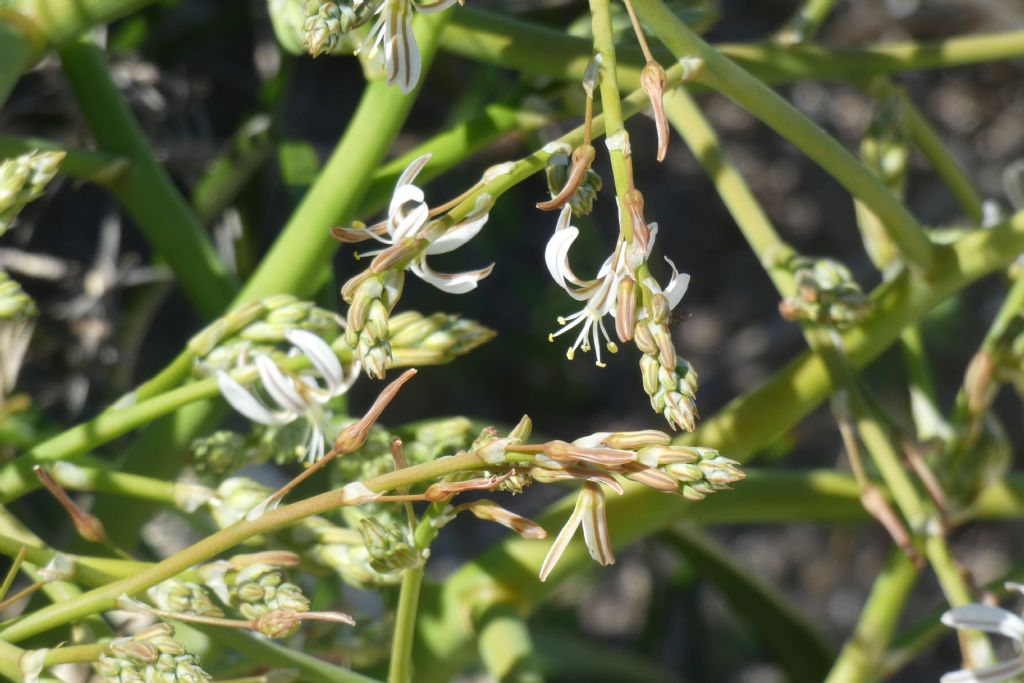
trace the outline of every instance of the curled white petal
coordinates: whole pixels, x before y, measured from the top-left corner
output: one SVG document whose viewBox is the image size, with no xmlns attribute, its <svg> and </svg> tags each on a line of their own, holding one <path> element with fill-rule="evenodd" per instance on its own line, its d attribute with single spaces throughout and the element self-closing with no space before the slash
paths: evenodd
<svg viewBox="0 0 1024 683">
<path fill-rule="evenodd" d="M 486 277 L 493 271 L 494 263 L 482 269 L 453 274 L 445 274 L 432 270 L 427 264 L 425 259 L 421 258 L 412 265 L 411 269 L 419 277 L 428 283 L 447 293 L 454 294 L 462 294 L 471 291 L 477 287 L 478 282 Z"/>
<path fill-rule="evenodd" d="M 225 372 L 219 370 L 217 374 L 218 386 L 223 397 L 234 409 L 252 421 L 267 425 L 282 425 L 294 419 L 294 415 L 283 412 L 272 411 L 249 391 Z"/>
<path fill-rule="evenodd" d="M 942 623 L 948 626 L 959 629 L 973 629 L 1006 636 L 1024 645 L 1024 620 L 1015 614 L 1007 610 L 982 604 L 968 604 L 951 609 L 944 613 L 941 618 Z"/>
<path fill-rule="evenodd" d="M 411 211 L 407 212 L 400 210 L 389 218 L 389 223 L 395 223 L 389 226 L 389 229 L 395 242 L 409 236 L 415 235 L 426 222 L 429 218 L 429 207 L 424 203 L 419 203 Z"/>
<path fill-rule="evenodd" d="M 440 237 L 429 245 L 425 251 L 426 256 L 450 252 L 465 244 L 478 234 L 488 220 L 489 214 L 485 212 L 481 215 L 475 215 L 461 222 L 448 230 Z"/>
<path fill-rule="evenodd" d="M 331 396 L 343 391 L 345 377 L 342 365 L 334 352 L 326 341 L 309 331 L 300 329 L 290 329 L 285 332 L 286 339 L 303 353 L 310 361 L 313 366 L 326 383 Z"/>
<path fill-rule="evenodd" d="M 75 560 L 69 556 L 58 552 L 39 572 L 39 577 L 43 582 L 48 582 L 72 579 L 75 573 Z"/>
<path fill-rule="evenodd" d="M 664 288 L 664 293 L 668 301 L 670 309 L 674 309 L 680 302 L 687 290 L 690 278 L 689 274 L 680 274 L 673 261 L 666 257 L 665 259 L 671 267 L 672 273 L 668 285 Z"/>
<path fill-rule="evenodd" d="M 357 481 L 345 485 L 341 490 L 341 505 L 357 505 L 373 501 L 380 498 L 381 494 L 371 490 L 361 482 Z"/>
<path fill-rule="evenodd" d="M 293 380 L 284 374 L 277 365 L 268 356 L 260 355 L 255 358 L 256 368 L 264 389 L 269 395 L 276 402 L 283 408 L 297 415 L 305 412 L 306 406 L 306 401 L 298 391 Z"/>
<path fill-rule="evenodd" d="M 945 674 L 940 678 L 940 683 L 1003 683 L 1018 676 L 1024 674 L 1024 660 L 1018 658 L 1000 662 L 993 665 L 972 669 L 964 669 Z"/>
</svg>

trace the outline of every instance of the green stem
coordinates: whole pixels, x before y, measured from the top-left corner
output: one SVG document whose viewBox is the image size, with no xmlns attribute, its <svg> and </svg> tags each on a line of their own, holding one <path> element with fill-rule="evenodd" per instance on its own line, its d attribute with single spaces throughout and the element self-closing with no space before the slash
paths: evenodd
<svg viewBox="0 0 1024 683">
<path fill-rule="evenodd" d="M 865 82 L 877 76 L 918 70 L 943 68 L 1016 58 L 1024 54 L 1024 30 L 959 37 L 928 43 L 911 41 L 864 48 L 833 48 L 807 43 L 785 47 L 773 42 L 754 44 L 717 44 L 717 50 L 766 83 L 789 83 L 802 79 Z M 565 81 L 579 82 L 592 55 L 592 43 L 587 39 L 566 35 L 562 30 L 467 6 L 458 10 L 442 37 L 442 47 L 445 51 L 481 62 Z M 618 79 L 624 88 L 633 89 L 639 86 L 644 60 L 641 51 L 634 45 L 621 45 L 616 48 L 619 58 Z M 661 62 L 663 55 L 656 51 L 655 55 Z"/>
<path fill-rule="evenodd" d="M 635 8 L 640 16 L 677 58 L 702 60 L 703 66 L 694 76 L 695 81 L 706 85 L 732 99 L 791 142 L 830 174 L 854 196 L 859 199 L 879 217 L 888 233 L 906 261 L 927 274 L 933 266 L 933 247 L 918 222 L 878 178 L 838 142 L 768 87 L 710 46 L 694 33 L 659 0 L 635 0 Z"/>
<path fill-rule="evenodd" d="M 520 611 L 513 605 L 506 603 L 500 603 L 491 607 L 477 619 L 475 625 L 479 633 L 478 647 L 485 670 L 498 683 L 543 683 L 544 678 L 534 645 L 525 621 Z"/>
<path fill-rule="evenodd" d="M 619 224 L 626 241 L 632 240 L 632 229 L 627 202 L 627 193 L 633 188 L 633 182 L 630 161 L 626 156 L 624 148 L 628 149 L 628 135 L 625 131 L 621 97 L 617 80 L 617 63 L 609 0 L 589 0 L 594 38 L 595 53 L 601 57 L 599 88 L 605 127 L 605 141 L 623 139 L 614 147 L 608 147 L 619 211 Z"/>
<path fill-rule="evenodd" d="M 14 0 L 10 3 L 14 9 L 30 21 L 34 27 L 46 40 L 49 48 L 58 47 L 79 36 L 92 26 L 109 23 L 154 3 L 156 0 Z"/>
<path fill-rule="evenodd" d="M 789 46 L 805 42 L 811 41 L 835 6 L 837 0 L 805 0 L 799 9 L 783 28 L 776 33 L 775 39 L 782 45 Z"/>
<path fill-rule="evenodd" d="M 937 133 L 902 88 L 899 92 L 906 124 L 912 140 L 927 159 L 939 177 L 949 189 L 965 214 L 975 226 L 980 226 L 983 219 L 983 201 L 970 178 L 949 151 Z"/>
<path fill-rule="evenodd" d="M 665 93 L 664 104 L 666 115 L 671 125 L 682 138 L 714 184 L 717 192 L 776 287 L 784 296 L 792 293 L 794 286 L 793 278 L 789 269 L 781 267 L 795 252 L 779 235 L 736 167 L 726 155 L 716 133 L 688 92 L 681 87 Z"/>
<path fill-rule="evenodd" d="M 912 561 L 902 551 L 893 550 L 886 564 L 876 578 L 852 636 L 848 639 L 824 683 L 859 683 L 876 680 L 883 662 L 886 650 L 898 623 L 902 609 L 920 573 Z"/>
<path fill-rule="evenodd" d="M 413 680 L 412 657 L 416 618 L 424 573 L 424 564 L 404 570 L 400 589 L 398 606 L 396 614 L 387 683 L 409 683 Z"/>
<path fill-rule="evenodd" d="M 131 169 L 110 186 L 140 229 L 174 271 L 186 294 L 205 316 L 212 317 L 220 313 L 231 299 L 237 284 L 217 255 L 202 225 L 153 155 L 141 129 L 111 79 L 106 66 L 104 55 L 95 45 L 80 41 L 61 50 L 62 66 L 79 106 L 101 149 L 131 160 Z"/>
</svg>

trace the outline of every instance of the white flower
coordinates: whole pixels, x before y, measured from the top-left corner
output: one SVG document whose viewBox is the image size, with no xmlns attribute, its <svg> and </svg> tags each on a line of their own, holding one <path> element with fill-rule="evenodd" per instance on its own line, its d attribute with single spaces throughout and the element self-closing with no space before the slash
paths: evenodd
<svg viewBox="0 0 1024 683">
<path fill-rule="evenodd" d="M 612 254 L 603 263 L 595 279 L 583 281 L 576 276 L 568 263 L 568 252 L 579 233 L 578 229 L 570 224 L 571 207 L 567 204 L 561 211 L 554 233 L 546 245 L 545 260 L 552 278 L 574 299 L 587 302 L 582 310 L 567 317 L 558 317 L 560 329 L 548 336 L 550 340 L 576 327 L 581 327 L 576 339 L 567 352 L 567 357 L 572 360 L 578 347 L 587 353 L 593 346 L 597 366 L 604 367 L 600 350 L 602 336 L 608 350 L 613 353 L 618 350 L 604 326 L 603 317 L 608 314 L 616 316 L 618 285 L 627 275 L 631 276 L 638 266 L 649 258 L 658 230 L 657 222 L 649 225 L 650 234 L 645 252 L 634 243 L 627 244 L 620 240 Z M 680 275 L 673 262 L 666 258 L 672 270 L 672 275 L 664 293 L 672 309 L 678 304 L 686 290 L 689 279 L 687 274 Z M 655 293 L 663 292 L 652 278 L 646 278 L 644 284 Z"/>
<path fill-rule="evenodd" d="M 376 12 L 379 17 L 359 50 L 368 50 L 368 58 L 373 59 L 383 43 L 383 63 L 389 84 L 393 85 L 397 83 L 404 93 L 409 93 L 414 89 L 420 79 L 421 69 L 421 60 L 419 50 L 413 34 L 411 21 L 414 9 L 426 13 L 439 11 L 454 5 L 457 0 L 441 0 L 428 4 L 420 4 L 410 0 L 385 0 Z"/>
<path fill-rule="evenodd" d="M 1007 610 L 982 604 L 970 604 L 951 609 L 941 616 L 942 623 L 952 628 L 978 630 L 1008 637 L 1012 640 L 1018 656 L 993 665 L 971 669 L 964 669 L 945 674 L 941 679 L 941 683 L 998 683 L 1024 674 L 1024 619 Z M 1024 592 L 1022 584 L 1006 583 L 1008 589 Z"/>
<path fill-rule="evenodd" d="M 317 335 L 302 329 L 292 329 L 285 332 L 286 339 L 299 351 L 306 355 L 319 376 L 324 380 L 325 386 L 321 387 L 312 373 L 286 374 L 266 355 L 258 355 L 254 360 L 261 385 L 268 396 L 277 405 L 276 409 L 270 407 L 254 392 L 247 389 L 223 371 L 217 373 L 220 391 L 229 404 L 252 421 L 267 425 L 282 426 L 302 417 L 309 422 L 305 459 L 312 464 L 323 456 L 328 435 L 332 431 L 322 405 L 331 399 L 346 392 L 359 375 L 359 363 L 353 363 L 347 376 L 339 360 L 329 345 Z"/>
<path fill-rule="evenodd" d="M 539 574 L 540 581 L 545 581 L 565 550 L 578 527 L 583 524 L 584 539 L 591 557 L 602 566 L 614 564 L 615 560 L 609 536 L 605 511 L 605 496 L 599 485 L 592 482 L 586 482 L 580 492 L 574 510 L 553 543 L 542 564 Z"/>
<path fill-rule="evenodd" d="M 388 245 L 393 245 L 408 237 L 417 236 L 429 223 L 432 212 L 426 203 L 423 190 L 412 183 L 431 158 L 429 152 L 412 161 L 399 177 L 389 206 L 387 219 L 367 228 L 334 228 L 333 233 L 336 238 L 344 242 L 357 242 L 372 238 Z M 468 292 L 476 288 L 478 282 L 489 275 L 493 268 L 493 264 L 482 269 L 453 274 L 439 273 L 430 268 L 426 261 L 426 256 L 450 252 L 465 244 L 481 230 L 488 220 L 491 198 L 486 192 L 478 197 L 475 208 L 462 220 L 448 229 L 409 264 L 408 269 L 423 280 L 448 293 L 459 294 Z M 383 249 L 363 253 L 359 256 L 373 256 L 382 253 Z"/>
</svg>

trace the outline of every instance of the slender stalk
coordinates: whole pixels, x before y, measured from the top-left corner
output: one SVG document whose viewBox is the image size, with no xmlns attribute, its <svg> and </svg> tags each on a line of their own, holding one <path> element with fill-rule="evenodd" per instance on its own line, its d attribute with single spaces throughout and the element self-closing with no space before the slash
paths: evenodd
<svg viewBox="0 0 1024 683">
<path fill-rule="evenodd" d="M 905 260 L 926 274 L 933 266 L 933 247 L 918 222 L 873 173 L 840 144 L 780 96 L 706 43 L 695 34 L 659 0 L 634 0 L 635 7 L 640 16 L 679 59 L 699 58 L 704 64 L 694 75 L 694 80 L 718 91 L 741 105 L 800 149 L 879 216 L 884 227 Z"/>
<path fill-rule="evenodd" d="M 875 580 L 854 632 L 846 642 L 824 683 L 860 683 L 877 679 L 887 649 L 899 620 L 902 609 L 919 575 L 917 567 L 902 551 L 894 550 Z"/>
<path fill-rule="evenodd" d="M 975 226 L 980 226 L 983 219 L 983 200 L 973 183 L 947 148 L 937 133 L 903 89 L 899 89 L 899 94 L 908 131 L 914 143 L 927 159 L 939 177 L 949 189 L 965 214 Z"/>
<path fill-rule="evenodd" d="M 395 622 L 387 683 L 409 683 L 413 680 L 412 655 L 417 612 L 424 573 L 424 564 L 404 570 L 400 588 L 399 599 Z"/>
<path fill-rule="evenodd" d="M 807 79 L 865 82 L 877 76 L 927 69 L 935 69 L 1017 58 L 1024 54 L 1024 30 L 957 37 L 929 43 L 912 41 L 861 48 L 833 48 L 807 43 L 785 46 L 772 42 L 756 44 L 716 44 L 717 50 L 766 83 L 786 83 Z M 562 30 L 467 6 L 455 13 L 442 38 L 441 46 L 445 51 L 473 60 L 565 81 L 579 82 L 592 55 L 592 44 L 587 39 L 566 35 Z M 619 58 L 618 78 L 622 87 L 629 89 L 639 87 L 644 58 L 635 45 L 620 45 L 616 47 Z M 662 62 L 663 54 L 655 47 L 655 56 Z"/>
<path fill-rule="evenodd" d="M 774 39 L 783 45 L 788 46 L 811 41 L 834 8 L 837 0 L 805 0 L 797 11 L 785 25 L 776 34 Z"/>
<path fill-rule="evenodd" d="M 595 52 L 601 59 L 599 88 L 605 124 L 605 141 L 616 140 L 618 144 L 608 147 L 619 211 L 619 225 L 627 242 L 632 239 L 632 228 L 627 203 L 627 194 L 633 187 L 631 160 L 626 156 L 629 144 L 624 125 L 621 99 L 617 78 L 617 63 L 611 17 L 610 0 L 590 0 Z"/>
<path fill-rule="evenodd" d="M 12 560 L 12 563 L 0 587 L 0 601 L 5 599 L 19 571 L 28 551 L 27 547 L 22 546 Z"/>
<path fill-rule="evenodd" d="M 237 288 L 237 283 L 220 260 L 202 225 L 164 170 L 154 157 L 141 129 L 109 76 L 103 53 L 94 45 L 80 41 L 61 50 L 62 65 L 80 108 L 101 149 L 123 156 L 131 161 L 131 170 L 110 186 L 138 226 L 171 267 L 186 294 L 205 316 L 213 317 L 225 308 Z"/>
<path fill-rule="evenodd" d="M 47 667 L 70 663 L 88 663 L 97 661 L 108 643 L 104 641 L 102 642 L 79 645 L 64 645 L 50 650 L 47 654 L 45 661 Z"/>
</svg>

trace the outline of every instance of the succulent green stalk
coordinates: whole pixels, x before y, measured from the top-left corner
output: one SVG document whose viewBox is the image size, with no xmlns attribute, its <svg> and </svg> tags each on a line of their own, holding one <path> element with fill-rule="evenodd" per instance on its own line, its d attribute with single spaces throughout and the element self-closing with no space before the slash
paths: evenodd
<svg viewBox="0 0 1024 683">
<path fill-rule="evenodd" d="M 56 173 L 66 153 L 52 152 L 32 152 L 3 162 L 0 166 L 0 235 L 4 234 L 25 205 L 41 196 L 46 186 Z"/>
</svg>

